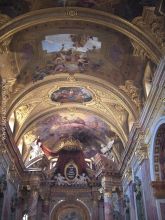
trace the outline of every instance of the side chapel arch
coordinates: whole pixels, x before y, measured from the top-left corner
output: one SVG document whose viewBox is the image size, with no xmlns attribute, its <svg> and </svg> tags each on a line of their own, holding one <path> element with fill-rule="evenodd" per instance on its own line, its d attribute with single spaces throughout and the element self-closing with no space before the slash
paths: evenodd
<svg viewBox="0 0 165 220">
<path fill-rule="evenodd" d="M 89 210 L 87 208 L 82 202 L 78 201 L 62 201 L 60 202 L 54 206 L 51 212 L 50 216 L 50 220 L 60 220 L 64 219 L 61 217 L 67 216 L 74 215 L 79 217 L 79 219 L 84 220 L 90 220 L 91 218 Z"/>
</svg>

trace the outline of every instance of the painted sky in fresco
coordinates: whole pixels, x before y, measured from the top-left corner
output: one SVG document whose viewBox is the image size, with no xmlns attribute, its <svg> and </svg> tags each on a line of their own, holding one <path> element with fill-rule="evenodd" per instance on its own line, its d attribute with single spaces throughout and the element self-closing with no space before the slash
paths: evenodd
<svg viewBox="0 0 165 220">
<path fill-rule="evenodd" d="M 97 116 L 91 114 L 86 112 L 87 113 L 69 112 L 63 112 L 61 113 L 57 113 L 52 116 L 46 118 L 40 122 L 39 122 L 35 125 L 34 132 L 37 136 L 40 136 L 41 141 L 48 147 L 55 151 L 56 147 L 56 143 L 62 138 L 73 137 L 78 140 L 84 145 L 85 149 L 85 153 L 87 157 L 95 156 L 96 152 L 100 151 L 100 147 L 101 143 L 107 144 L 109 140 L 114 134 L 110 129 L 108 125 Z"/>
<path fill-rule="evenodd" d="M 98 49 L 102 48 L 101 47 L 101 43 L 98 39 L 97 37 L 88 36 L 84 36 L 84 38 L 83 39 L 81 34 L 81 36 L 68 34 L 59 34 L 55 35 L 50 35 L 45 37 L 45 40 L 42 41 L 42 48 L 48 52 L 46 53 L 57 52 L 58 52 L 62 50 L 65 51 L 72 49 L 76 51 L 83 52 L 87 52 L 88 50 L 92 50 L 93 48 Z M 77 43 L 75 42 L 77 39 Z"/>
</svg>

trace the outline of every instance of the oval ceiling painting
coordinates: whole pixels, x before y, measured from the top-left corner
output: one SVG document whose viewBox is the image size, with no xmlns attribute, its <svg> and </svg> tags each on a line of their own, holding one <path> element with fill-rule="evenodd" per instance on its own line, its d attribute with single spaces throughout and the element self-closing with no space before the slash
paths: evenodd
<svg viewBox="0 0 165 220">
<path fill-rule="evenodd" d="M 51 94 L 51 99 L 53 102 L 68 103 L 75 102 L 79 103 L 88 102 L 92 100 L 92 96 L 91 91 L 90 93 L 87 89 L 80 87 L 61 87 L 61 88 L 55 91 Z"/>
</svg>

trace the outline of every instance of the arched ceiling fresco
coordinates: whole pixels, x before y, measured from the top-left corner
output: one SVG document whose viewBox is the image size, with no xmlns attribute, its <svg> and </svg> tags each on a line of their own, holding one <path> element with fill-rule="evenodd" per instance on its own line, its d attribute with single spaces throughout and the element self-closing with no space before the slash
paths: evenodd
<svg viewBox="0 0 165 220">
<path fill-rule="evenodd" d="M 134 49 L 130 40 L 130 39 L 119 33 L 113 30 L 81 22 L 77 24 L 74 22 L 56 22 L 56 24 L 39 25 L 16 34 L 11 43 L 10 50 L 14 53 L 11 57 L 13 66 L 12 67 L 17 77 L 16 83 L 23 87 L 30 82 L 36 83 L 35 82 L 42 80 L 47 76 L 65 72 L 72 74 L 77 73 L 96 76 L 112 83 L 118 86 L 124 85 L 126 80 L 133 80 L 136 86 L 140 89 L 143 83 L 143 75 L 146 64 L 146 60 L 144 60 L 139 56 L 134 56 Z M 71 32 L 68 30 L 68 26 L 72 26 Z M 37 29 L 38 35 L 34 34 Z"/>
<path fill-rule="evenodd" d="M 84 152 L 87 158 L 92 158 L 97 152 L 102 153 L 102 148 L 113 141 L 112 154 L 114 159 L 120 164 L 130 132 L 133 124 L 139 116 L 146 98 L 145 89 L 145 80 L 152 77 L 156 66 L 153 62 L 148 54 L 150 46 L 145 48 L 145 44 L 141 46 L 136 42 L 142 42 L 139 36 L 140 41 L 134 41 L 132 36 L 120 29 L 102 25 L 96 22 L 80 19 L 65 19 L 54 20 L 54 19 L 37 23 L 22 29 L 15 34 L 10 38 L 9 51 L 1 56 L 0 63 L 2 77 L 7 78 L 6 88 L 8 93 L 7 100 L 7 116 L 15 141 L 19 147 L 22 142 L 22 158 L 26 157 L 32 143 L 39 136 L 43 144 L 53 151 L 56 151 L 56 144 L 63 138 L 67 138 L 72 137 L 79 140 L 84 145 Z M 34 10 L 51 7 L 79 7 L 97 9 L 116 14 L 121 13 L 120 8 L 123 3 L 119 0 L 104 0 L 106 1 L 94 0 L 42 1 L 38 0 L 34 1 L 24 1 L 25 5 L 20 5 L 20 15 L 25 11 Z M 128 20 L 138 14 L 134 13 L 128 16 Z M 16 8 L 15 3 L 12 3 L 11 9 Z M 152 43 L 147 38 L 146 42 Z M 121 21 L 122 25 L 126 21 Z M 88 9 L 83 9 L 83 12 Z"/>
<path fill-rule="evenodd" d="M 37 122 L 33 124 L 31 130 L 25 134 L 25 137 L 31 134 L 37 137 L 39 136 L 43 144 L 49 148 L 54 152 L 58 151 L 57 150 L 57 145 L 61 139 L 66 138 L 72 137 L 77 140 L 83 145 L 83 149 L 86 157 L 90 158 L 97 154 L 95 153 L 101 152 L 101 145 L 107 145 L 110 141 L 114 140 L 114 148 L 116 147 L 118 152 L 120 156 L 123 151 L 123 146 L 121 142 L 119 137 L 112 131 L 107 123 L 106 123 L 96 115 L 83 111 L 76 112 L 60 111 Z"/>
</svg>

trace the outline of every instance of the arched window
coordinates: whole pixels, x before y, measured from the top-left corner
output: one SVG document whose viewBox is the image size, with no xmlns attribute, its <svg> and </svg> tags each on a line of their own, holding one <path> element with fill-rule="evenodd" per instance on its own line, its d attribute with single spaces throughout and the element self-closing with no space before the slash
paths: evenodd
<svg viewBox="0 0 165 220">
<path fill-rule="evenodd" d="M 152 78 L 153 74 L 152 66 L 150 62 L 147 62 L 146 68 L 145 68 L 143 81 L 144 87 L 144 89 L 146 97 L 148 97 L 151 87 Z"/>
<path fill-rule="evenodd" d="M 12 132 L 14 131 L 15 119 L 15 117 L 14 112 L 13 112 L 10 117 L 9 121 L 9 125 Z"/>
</svg>

